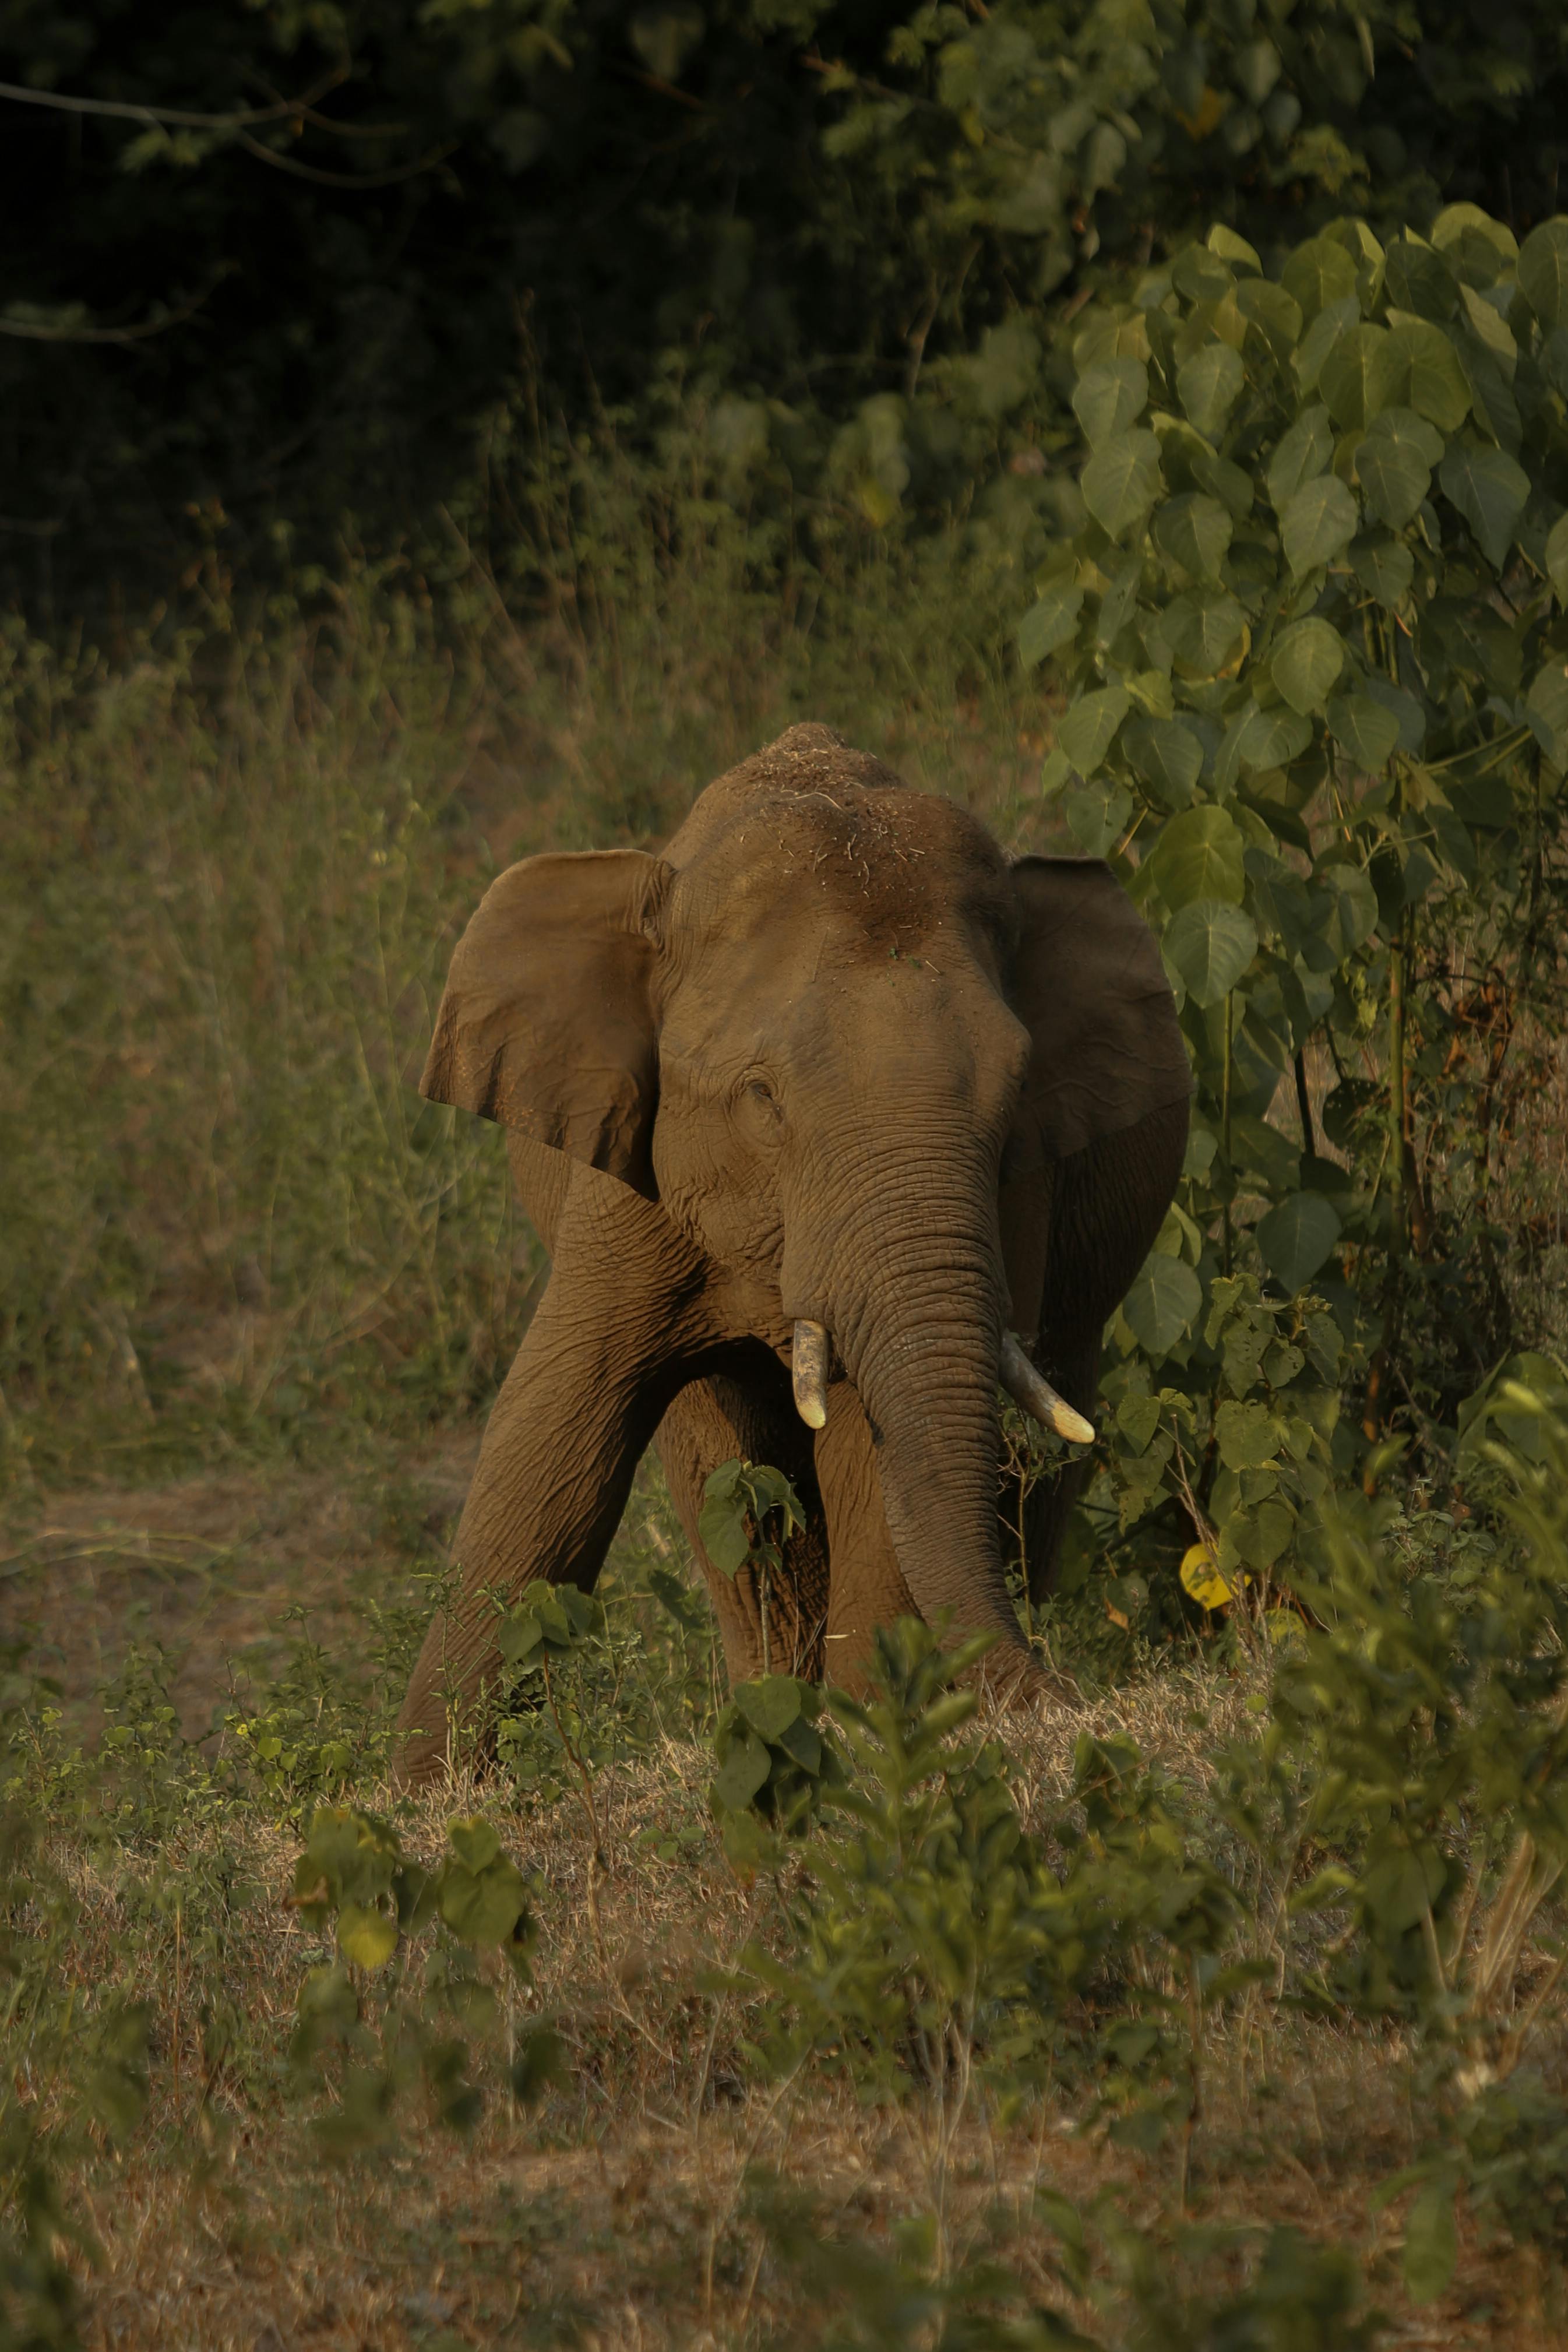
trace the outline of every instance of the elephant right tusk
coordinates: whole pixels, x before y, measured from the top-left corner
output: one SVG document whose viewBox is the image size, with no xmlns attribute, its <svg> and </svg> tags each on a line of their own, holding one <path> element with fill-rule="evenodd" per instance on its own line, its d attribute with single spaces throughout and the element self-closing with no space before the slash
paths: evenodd
<svg viewBox="0 0 1568 2352">
<path fill-rule="evenodd" d="M 1065 1440 L 1079 1444 L 1091 1444 L 1096 1436 L 1092 1424 L 1068 1404 L 1035 1368 L 1014 1333 L 1005 1332 L 1001 1343 L 999 1367 L 1001 1383 L 1019 1404 L 1042 1426 Z"/>
<path fill-rule="evenodd" d="M 792 1349 L 792 1383 L 795 1404 L 801 1420 L 815 1431 L 825 1425 L 827 1390 L 831 1341 L 826 1326 L 807 1318 L 795 1322 Z"/>
</svg>

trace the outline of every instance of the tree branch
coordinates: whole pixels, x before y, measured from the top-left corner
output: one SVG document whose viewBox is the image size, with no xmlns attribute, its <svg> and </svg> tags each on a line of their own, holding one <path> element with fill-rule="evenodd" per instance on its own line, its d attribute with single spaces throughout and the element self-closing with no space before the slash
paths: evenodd
<svg viewBox="0 0 1568 2352">
<path fill-rule="evenodd" d="M 308 114 L 315 102 L 347 79 L 350 68 L 345 59 L 296 100 L 278 100 L 263 109 L 211 113 L 130 102 L 79 98 L 0 81 L 0 99 L 78 115 L 108 117 L 141 122 L 147 125 L 222 130 L 237 130 Z"/>
<path fill-rule="evenodd" d="M 255 158 L 292 175 L 318 184 L 344 189 L 370 189 L 393 184 L 423 173 L 455 152 L 460 142 L 448 142 L 408 163 L 384 171 L 363 173 L 341 173 L 309 165 L 271 149 L 242 129 L 235 133 L 236 143 Z"/>
<path fill-rule="evenodd" d="M 224 276 L 230 273 L 223 269 L 196 298 L 165 316 L 121 328 L 64 327 L 0 317 L 0 334 L 35 341 L 124 344 L 146 339 L 185 322 L 202 308 Z"/>
</svg>

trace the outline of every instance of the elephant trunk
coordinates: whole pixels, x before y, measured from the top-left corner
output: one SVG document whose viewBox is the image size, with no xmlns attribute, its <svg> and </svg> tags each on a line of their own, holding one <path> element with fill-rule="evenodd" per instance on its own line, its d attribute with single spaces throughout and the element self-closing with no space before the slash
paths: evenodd
<svg viewBox="0 0 1568 2352">
<path fill-rule="evenodd" d="M 929 1621 L 946 1612 L 952 1634 L 984 1630 L 1000 1632 L 1017 1659 L 1022 1645 L 1000 1563 L 995 1493 L 999 1436 L 997 1389 L 1004 1302 L 995 1213 L 995 1174 L 978 1152 L 960 1149 L 949 1156 L 947 1182 L 911 1181 L 912 1153 L 880 1170 L 862 1150 L 855 1197 L 839 1202 L 819 1279 L 787 1280 L 787 1308 L 825 1322 L 870 1423 L 885 1514 L 900 1570 L 919 1611 Z M 925 1165 L 945 1163 L 928 1150 Z"/>
</svg>

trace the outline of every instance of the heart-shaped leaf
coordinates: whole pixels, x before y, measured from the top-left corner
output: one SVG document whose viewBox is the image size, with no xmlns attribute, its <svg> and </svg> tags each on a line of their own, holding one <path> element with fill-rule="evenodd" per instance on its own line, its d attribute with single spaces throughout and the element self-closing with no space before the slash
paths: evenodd
<svg viewBox="0 0 1568 2352">
<path fill-rule="evenodd" d="M 1047 588 L 1017 625 L 1016 635 L 1020 659 L 1026 668 L 1034 668 L 1043 657 L 1074 636 L 1086 590 L 1076 583 L 1062 583 Z"/>
<path fill-rule="evenodd" d="M 1372 512 L 1392 530 L 1402 530 L 1412 519 L 1430 488 L 1430 470 L 1407 444 L 1368 436 L 1356 450 L 1356 477 Z"/>
<path fill-rule="evenodd" d="M 1555 590 L 1560 604 L 1568 607 L 1568 512 L 1565 512 L 1553 526 L 1546 541 L 1544 554 L 1546 570 Z"/>
<path fill-rule="evenodd" d="M 1293 356 L 1292 370 L 1303 396 L 1315 391 L 1324 364 L 1342 338 L 1361 323 L 1360 304 L 1354 295 L 1327 305 L 1310 324 Z"/>
<path fill-rule="evenodd" d="M 1235 1471 L 1258 1468 L 1278 1458 L 1284 1442 L 1284 1430 L 1275 1414 L 1260 1401 L 1229 1399 L 1219 1403 L 1215 1412 L 1215 1432 L 1221 1460 L 1227 1468 Z"/>
<path fill-rule="evenodd" d="M 1234 522 L 1228 510 L 1219 500 L 1202 493 L 1189 492 L 1166 501 L 1155 517 L 1153 535 L 1159 551 L 1198 580 L 1216 580 L 1233 537 Z"/>
<path fill-rule="evenodd" d="M 1243 723 L 1234 746 L 1234 760 L 1241 767 L 1256 772 L 1285 767 L 1307 749 L 1313 732 L 1309 719 L 1291 708 L 1276 705 L 1252 711 Z"/>
<path fill-rule="evenodd" d="M 378 1970 L 389 1961 L 396 1949 L 398 1932 L 396 1919 L 373 1907 L 347 1903 L 339 1912 L 337 1923 L 337 1941 L 343 1957 L 351 1963 L 371 1971 Z"/>
<path fill-rule="evenodd" d="M 1338 633 L 1323 620 L 1311 616 L 1289 626 L 1278 640 L 1270 664 L 1270 677 L 1293 711 L 1308 716 L 1321 710 L 1343 666 L 1344 649 Z"/>
<path fill-rule="evenodd" d="M 1058 731 L 1058 743 L 1080 774 L 1087 779 L 1101 765 L 1130 706 L 1130 697 L 1122 687 L 1113 686 L 1081 696 L 1063 719 Z"/>
<path fill-rule="evenodd" d="M 1327 707 L 1328 722 L 1334 738 L 1358 768 L 1368 773 L 1379 773 L 1398 746 L 1399 721 L 1367 694 L 1357 692 L 1332 699 Z"/>
<path fill-rule="evenodd" d="M 1551 328 L 1568 320 L 1568 218 L 1558 216 L 1542 223 L 1528 236 L 1521 248 L 1517 266 L 1518 282 L 1543 326 Z"/>
<path fill-rule="evenodd" d="M 1363 868 L 1335 861 L 1320 867 L 1311 887 L 1311 900 L 1321 937 L 1332 960 L 1331 969 L 1374 934 L 1378 919 L 1377 899 L 1372 882 Z"/>
<path fill-rule="evenodd" d="M 1404 321 L 1391 331 L 1391 340 L 1404 361 L 1404 378 L 1394 400 L 1418 412 L 1446 435 L 1457 430 L 1470 409 L 1470 389 L 1452 341 L 1440 327 L 1424 320 Z"/>
<path fill-rule="evenodd" d="M 1342 247 L 1321 236 L 1296 248 L 1286 261 L 1281 281 L 1310 321 L 1328 304 L 1357 294 L 1355 263 Z"/>
<path fill-rule="evenodd" d="M 1410 550 L 1399 541 L 1372 540 L 1361 542 L 1352 550 L 1352 561 L 1357 577 L 1374 596 L 1392 611 L 1409 594 L 1414 575 L 1414 561 Z"/>
<path fill-rule="evenodd" d="M 1141 429 L 1122 432 L 1105 441 L 1087 462 L 1081 478 L 1081 488 L 1088 510 L 1112 539 L 1118 539 L 1143 520 L 1159 494 L 1163 483 L 1158 441 L 1152 432 Z"/>
<path fill-rule="evenodd" d="M 1521 466 L 1501 448 L 1468 442 L 1450 446 L 1438 475 L 1445 494 L 1469 522 L 1493 569 L 1502 570 L 1517 523 L 1530 495 L 1530 480 Z"/>
<path fill-rule="evenodd" d="M 503 1855 L 477 1873 L 453 1860 L 444 1864 L 438 1882 L 437 1904 L 443 1920 L 462 1941 L 481 1948 L 509 1942 L 526 1913 L 525 1892 L 520 1874 L 510 1860 Z"/>
<path fill-rule="evenodd" d="M 724 1810 L 739 1812 L 746 1811 L 767 1780 L 772 1765 L 768 1747 L 749 1727 L 741 1727 L 730 1740 L 725 1759 L 712 1784 L 714 1797 Z"/>
<path fill-rule="evenodd" d="M 1318 403 L 1304 410 L 1279 442 L 1269 467 L 1267 481 L 1270 499 L 1279 514 L 1301 488 L 1326 471 L 1333 456 L 1336 439 L 1328 409 Z"/>
<path fill-rule="evenodd" d="M 1458 284 L 1445 260 L 1432 247 L 1408 230 L 1389 244 L 1385 259 L 1385 282 L 1390 301 L 1399 309 L 1441 325 L 1452 317 L 1458 299 Z"/>
<path fill-rule="evenodd" d="M 1317 388 L 1334 419 L 1346 430 L 1364 428 L 1384 409 L 1402 397 L 1407 365 L 1386 328 L 1364 322 L 1342 334 L 1321 367 Z"/>
<path fill-rule="evenodd" d="M 1560 769 L 1568 764 L 1568 669 L 1559 656 L 1544 664 L 1532 680 L 1526 701 L 1526 716 L 1549 759 Z"/>
<path fill-rule="evenodd" d="M 1218 1571 L 1214 1554 L 1206 1543 L 1191 1545 L 1183 1555 L 1178 1570 L 1183 1588 L 1206 1610 L 1211 1612 L 1228 1605 L 1234 1598 L 1234 1589 Z"/>
<path fill-rule="evenodd" d="M 1455 2210 L 1457 2181 L 1451 2175 L 1440 2175 L 1426 2183 L 1412 2201 L 1406 2217 L 1403 2265 L 1406 2288 L 1413 2304 L 1431 2303 L 1447 2291 L 1456 2268 L 1458 2246 Z M 1426 1910 L 1427 1889 L 1423 1879 L 1421 1916 Z"/>
<path fill-rule="evenodd" d="M 499 1857 L 501 1851 L 499 1835 L 493 1824 L 479 1815 L 452 1819 L 447 1825 L 448 1843 L 460 1863 L 473 1873 L 482 1872 Z"/>
<path fill-rule="evenodd" d="M 1159 806 L 1170 812 L 1189 804 L 1202 768 L 1203 745 L 1193 729 L 1182 720 L 1138 715 L 1128 721 L 1123 731 L 1123 749 L 1133 768 Z"/>
<path fill-rule="evenodd" d="M 1174 911 L 1204 899 L 1218 899 L 1239 906 L 1245 891 L 1244 838 L 1228 810 L 1216 804 L 1204 804 L 1182 812 L 1167 822 L 1149 859 L 1150 872 L 1166 906 Z"/>
<path fill-rule="evenodd" d="M 1323 1266 L 1341 1234 L 1341 1220 L 1332 1203 L 1322 1194 L 1308 1190 L 1296 1192 L 1272 1208 L 1258 1223 L 1255 1238 L 1266 1264 L 1290 1295 L 1301 1291 Z"/>
<path fill-rule="evenodd" d="M 1281 541 L 1288 563 L 1297 579 L 1332 562 L 1346 547 L 1357 530 L 1358 511 L 1354 495 L 1335 475 L 1323 475 L 1307 483 L 1289 499 L 1281 515 Z"/>
<path fill-rule="evenodd" d="M 1235 596 L 1224 590 L 1210 590 L 1179 595 L 1167 606 L 1164 617 L 1165 633 L 1176 660 L 1195 677 L 1210 677 L 1228 663 L 1246 629 L 1246 614 Z"/>
<path fill-rule="evenodd" d="M 1205 1009 L 1219 1003 L 1239 981 L 1257 953 L 1257 931 L 1250 919 L 1239 907 L 1218 899 L 1204 899 L 1184 906 L 1173 918 L 1161 942 L 1166 961 L 1181 979 L 1189 996 Z"/>
<path fill-rule="evenodd" d="M 1197 429 L 1211 441 L 1218 441 L 1246 381 L 1241 356 L 1226 342 L 1205 343 L 1184 362 L 1178 371 L 1176 389 L 1183 408 Z"/>
<path fill-rule="evenodd" d="M 1300 305 L 1283 287 L 1261 278 L 1239 285 L 1236 294 L 1237 308 L 1277 359 L 1283 364 L 1300 339 L 1304 322 Z"/>
<path fill-rule="evenodd" d="M 1415 695 L 1374 674 L 1366 678 L 1364 691 L 1393 718 L 1398 729 L 1397 750 L 1410 756 L 1418 755 L 1423 746 L 1427 727 L 1426 705 Z"/>
<path fill-rule="evenodd" d="M 1066 792 L 1062 804 L 1069 826 L 1085 855 L 1097 857 L 1105 856 L 1124 831 L 1133 812 L 1133 795 L 1123 786 L 1085 783 Z"/>
<path fill-rule="evenodd" d="M 755 1681 L 736 1684 L 732 1694 L 738 1712 L 762 1739 L 777 1742 L 801 1714 L 803 1700 L 801 1685 L 791 1676 L 770 1675 Z"/>
<path fill-rule="evenodd" d="M 1202 1307 L 1203 1292 L 1197 1274 L 1181 1260 L 1155 1253 L 1148 1256 L 1124 1300 L 1123 1313 L 1140 1346 L 1154 1359 L 1162 1359 L 1192 1327 Z"/>
<path fill-rule="evenodd" d="M 1072 394 L 1072 406 L 1092 448 L 1097 449 L 1127 430 L 1142 414 L 1148 402 L 1149 383 L 1147 369 L 1142 361 L 1128 357 L 1113 357 L 1090 365 L 1080 378 Z"/>
</svg>

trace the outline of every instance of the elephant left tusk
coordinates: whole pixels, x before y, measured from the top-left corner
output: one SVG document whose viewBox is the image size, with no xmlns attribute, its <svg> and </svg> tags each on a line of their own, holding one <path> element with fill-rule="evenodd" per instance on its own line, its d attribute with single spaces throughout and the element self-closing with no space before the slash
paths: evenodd
<svg viewBox="0 0 1568 2352">
<path fill-rule="evenodd" d="M 801 1318 L 794 1326 L 791 1361 L 794 1401 L 801 1420 L 815 1431 L 825 1425 L 828 1374 L 831 1345 L 829 1331 L 821 1323 Z"/>
<path fill-rule="evenodd" d="M 1001 1383 L 1021 1407 L 1042 1426 L 1065 1440 L 1079 1444 L 1092 1444 L 1096 1434 L 1092 1423 L 1070 1406 L 1036 1369 L 1014 1333 L 1005 1332 L 1001 1343 L 999 1367 Z"/>
</svg>

